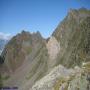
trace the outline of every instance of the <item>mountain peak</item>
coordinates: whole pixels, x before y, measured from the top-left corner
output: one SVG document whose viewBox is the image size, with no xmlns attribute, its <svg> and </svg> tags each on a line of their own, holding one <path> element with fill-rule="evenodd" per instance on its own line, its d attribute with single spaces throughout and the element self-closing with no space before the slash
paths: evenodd
<svg viewBox="0 0 90 90">
<path fill-rule="evenodd" d="M 25 59 L 26 56 L 29 55 L 34 47 L 37 47 L 38 44 L 41 44 L 42 46 L 43 40 L 43 39 L 40 34 L 39 32 L 35 33 L 32 34 L 28 32 L 23 30 L 22 32 L 13 37 L 12 38 L 8 43 L 5 48 L 3 52 L 2 51 L 2 56 L 5 57 L 6 61 L 5 59 L 5 62 L 8 61 L 10 66 L 12 69 L 12 71 L 16 70 L 16 68 L 18 68 L 21 64 L 22 66 L 22 63 Z"/>
<path fill-rule="evenodd" d="M 69 13 L 75 12 L 86 11 L 84 12 L 90 11 L 86 8 L 82 7 L 78 9 L 74 9 L 70 8 L 69 11 Z"/>
<path fill-rule="evenodd" d="M 72 17 L 76 19 L 77 17 L 78 20 L 82 18 L 87 18 L 85 17 L 90 16 L 90 10 L 87 9 L 82 7 L 83 8 L 77 9 L 70 9 L 68 13 L 67 17 L 71 17 L 70 18 Z"/>
<path fill-rule="evenodd" d="M 23 31 L 22 29 L 21 34 L 26 34 L 28 32 L 24 30 Z"/>
</svg>

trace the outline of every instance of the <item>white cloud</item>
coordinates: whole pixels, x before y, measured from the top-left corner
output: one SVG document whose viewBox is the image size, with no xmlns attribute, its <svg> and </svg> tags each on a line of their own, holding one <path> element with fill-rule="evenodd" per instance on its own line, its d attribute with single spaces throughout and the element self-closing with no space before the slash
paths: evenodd
<svg viewBox="0 0 90 90">
<path fill-rule="evenodd" d="M 13 36 L 10 34 L 0 32 L 0 39 L 8 40 Z"/>
</svg>

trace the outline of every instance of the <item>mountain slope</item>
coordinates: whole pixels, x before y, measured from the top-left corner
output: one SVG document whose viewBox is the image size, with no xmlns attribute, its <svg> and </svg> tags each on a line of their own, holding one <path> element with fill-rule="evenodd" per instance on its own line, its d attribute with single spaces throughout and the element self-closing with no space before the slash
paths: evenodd
<svg viewBox="0 0 90 90">
<path fill-rule="evenodd" d="M 37 34 L 39 33 L 33 34 L 31 35 L 30 33 L 23 31 L 22 32 L 22 33 L 15 36 L 9 41 L 4 50 L 2 53 L 2 57 L 6 58 L 5 59 L 5 63 L 9 66 L 7 67 L 10 67 L 11 71 L 15 71 L 21 64 L 22 66 L 22 64 L 25 59 L 25 57 L 31 53 L 33 49 L 34 48 L 38 47 L 40 43 L 42 46 L 43 42 L 43 38 L 39 35 Z"/>
<path fill-rule="evenodd" d="M 9 41 L 4 50 L 2 53 L 2 56 L 5 60 L 3 66 L 2 64 L 2 69 L 3 77 L 5 73 L 5 77 L 9 76 L 9 78 L 3 82 L 4 86 L 17 86 L 18 88 L 22 87 L 24 83 L 25 83 L 29 80 L 32 82 L 26 87 L 28 88 L 33 85 L 34 82 L 39 79 L 44 75 L 45 75 L 46 72 L 48 67 L 47 68 L 47 63 L 48 57 L 46 48 L 45 43 L 46 42 L 45 39 L 43 39 L 39 32 L 31 34 L 29 32 L 21 31 L 23 32 L 19 34 L 14 37 Z M 7 71 L 7 75 L 6 73 Z"/>
<path fill-rule="evenodd" d="M 83 63 L 81 62 L 89 61 L 90 59 L 89 54 L 90 56 L 90 42 L 89 44 L 90 40 L 90 10 L 87 10 L 82 8 L 78 10 L 71 10 L 66 17 L 56 29 L 52 35 L 53 36 L 59 41 L 57 42 L 60 42 L 61 51 L 58 56 L 57 59 L 57 64 L 61 63 L 62 64 L 65 66 L 70 67 L 74 67 L 75 65 L 79 65 L 79 66 Z"/>
<path fill-rule="evenodd" d="M 60 45 L 58 49 L 59 51 L 57 54 L 57 58 L 56 56 L 53 61 L 52 58 L 50 61 L 52 60 L 53 67 L 54 67 L 47 75 L 35 83 L 30 90 L 89 90 L 90 88 L 90 54 L 90 10 L 84 9 L 82 8 L 78 10 L 70 10 L 70 11 L 66 17 L 58 26 L 50 38 L 52 39 L 52 36 L 58 43 L 57 48 L 59 44 Z M 55 46 L 52 45 L 54 45 L 51 41 L 50 39 L 47 41 L 52 43 L 50 44 L 54 47 L 51 49 L 55 49 Z M 49 54 L 51 47 L 52 46 L 47 47 L 50 48 L 48 52 L 50 58 L 51 54 Z M 83 67 L 86 61 L 87 64 L 86 67 Z M 52 55 L 55 54 L 55 50 L 51 50 L 54 51 Z M 61 64 L 65 66 L 63 66 L 59 65 Z M 58 66 L 56 67 L 53 66 Z M 68 67 L 69 69 L 66 68 Z M 60 50 L 59 49 L 60 47 Z"/>
</svg>

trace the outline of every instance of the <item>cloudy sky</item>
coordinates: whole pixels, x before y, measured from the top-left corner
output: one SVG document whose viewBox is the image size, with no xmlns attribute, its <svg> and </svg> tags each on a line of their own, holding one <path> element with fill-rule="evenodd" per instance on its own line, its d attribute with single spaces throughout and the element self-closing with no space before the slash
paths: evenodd
<svg viewBox="0 0 90 90">
<path fill-rule="evenodd" d="M 47 37 L 50 36 L 57 26 L 62 19 L 63 21 L 63 19 L 66 15 L 70 8 L 79 8 L 84 7 L 90 9 L 90 0 L 0 0 L 0 32 L 1 32 L 0 34 L 1 36 L 6 38 L 7 37 L 10 35 L 14 35 L 22 31 L 23 30 L 29 31 L 32 32 L 40 31 L 40 33 L 41 33 L 43 37 Z"/>
<path fill-rule="evenodd" d="M 5 33 L 0 32 L 0 41 L 1 39 L 8 40 L 13 36 L 11 34 Z"/>
</svg>

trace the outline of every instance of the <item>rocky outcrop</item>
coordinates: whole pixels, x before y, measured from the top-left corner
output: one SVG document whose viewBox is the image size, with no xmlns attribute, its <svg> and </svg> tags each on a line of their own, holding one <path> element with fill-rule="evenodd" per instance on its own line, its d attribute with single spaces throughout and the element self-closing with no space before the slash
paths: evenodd
<svg viewBox="0 0 90 90">
<path fill-rule="evenodd" d="M 74 71 L 72 70 L 68 70 L 64 67 L 62 65 L 58 65 L 60 66 L 55 67 L 52 71 L 40 80 L 37 82 L 35 84 L 32 88 L 32 89 L 29 90 L 53 90 L 54 89 L 54 85 L 57 80 L 61 77 L 62 78 L 67 78 L 68 80 L 69 75 L 74 73 Z"/>
<path fill-rule="evenodd" d="M 53 60 L 54 59 L 56 59 L 58 52 L 59 54 L 60 48 L 60 43 L 54 38 L 56 37 L 50 37 L 49 42 L 48 40 L 47 46 L 49 57 L 49 58 Z"/>
<path fill-rule="evenodd" d="M 64 66 L 60 65 L 56 67 L 52 70 L 52 71 L 40 80 L 35 83 L 35 85 L 29 90 L 87 90 L 88 82 L 86 79 L 86 75 L 83 75 L 83 69 L 78 67 L 76 67 L 73 69 L 66 69 Z"/>
<path fill-rule="evenodd" d="M 49 58 L 48 63 L 48 67 L 51 68 L 54 66 L 55 66 L 56 62 L 56 60 L 55 60 L 57 56 L 60 51 L 60 43 L 54 38 L 56 37 L 50 37 L 50 38 L 46 44 L 46 45 L 48 52 Z"/>
</svg>

